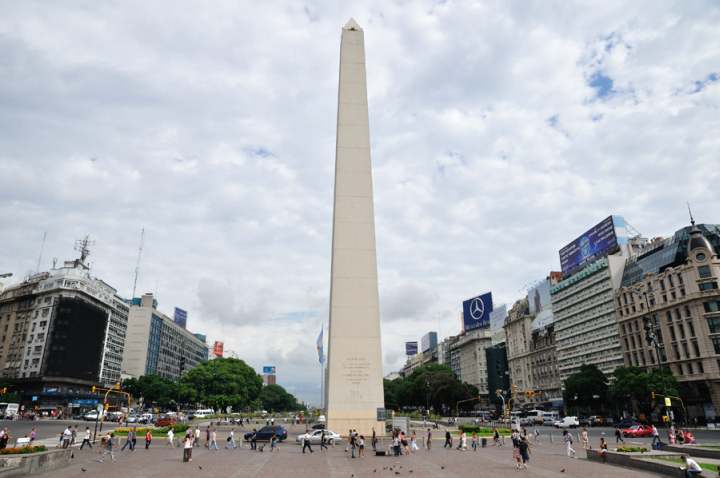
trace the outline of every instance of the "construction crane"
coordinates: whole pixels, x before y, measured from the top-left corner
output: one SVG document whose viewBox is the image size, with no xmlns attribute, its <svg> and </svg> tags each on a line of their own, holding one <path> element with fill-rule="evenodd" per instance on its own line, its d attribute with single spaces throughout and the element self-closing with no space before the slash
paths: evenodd
<svg viewBox="0 0 720 478">
<path fill-rule="evenodd" d="M 138 252 L 137 260 L 135 269 L 133 286 L 132 293 L 132 298 L 136 297 L 136 292 L 137 282 L 139 274 L 140 265 L 142 254 L 144 243 L 144 228 L 141 229 L 140 242 Z"/>
</svg>

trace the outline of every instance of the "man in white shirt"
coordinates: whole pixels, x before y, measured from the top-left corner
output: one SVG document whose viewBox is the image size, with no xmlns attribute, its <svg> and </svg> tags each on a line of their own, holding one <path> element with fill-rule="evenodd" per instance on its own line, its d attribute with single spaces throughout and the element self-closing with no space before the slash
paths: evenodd
<svg viewBox="0 0 720 478">
<path fill-rule="evenodd" d="M 685 470 L 687 478 L 693 478 L 698 476 L 702 473 L 702 469 L 696 461 L 686 455 L 682 455 L 682 459 L 685 465 Z"/>
</svg>

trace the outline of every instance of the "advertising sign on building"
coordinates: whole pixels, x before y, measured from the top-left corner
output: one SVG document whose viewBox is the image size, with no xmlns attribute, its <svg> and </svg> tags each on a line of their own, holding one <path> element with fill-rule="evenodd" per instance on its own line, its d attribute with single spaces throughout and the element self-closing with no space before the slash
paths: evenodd
<svg viewBox="0 0 720 478">
<path fill-rule="evenodd" d="M 213 355 L 217 358 L 221 358 L 223 357 L 224 349 L 224 343 L 220 341 L 216 341 L 214 342 L 213 351 Z"/>
<path fill-rule="evenodd" d="M 187 311 L 184 310 L 177 307 L 175 307 L 174 312 L 174 322 L 180 326 L 184 329 L 188 328 L 187 327 Z"/>
<path fill-rule="evenodd" d="M 267 374 L 265 375 L 272 374 L 276 374 L 276 366 L 263 366 L 263 374 Z"/>
<path fill-rule="evenodd" d="M 546 278 L 528 289 L 528 295 L 529 311 L 531 315 L 535 316 L 532 323 L 532 330 L 539 330 L 549 325 L 553 322 L 553 318 L 550 291 L 550 280 Z"/>
<path fill-rule="evenodd" d="M 418 351 L 418 345 L 417 341 L 413 341 L 411 342 L 406 342 L 405 345 L 406 355 L 409 356 L 417 355 Z"/>
<path fill-rule="evenodd" d="M 489 292 L 484 294 L 474 297 L 463 302 L 463 327 L 465 331 L 481 328 L 488 328 L 490 325 L 490 314 L 493 310 L 492 292 Z"/>
<path fill-rule="evenodd" d="M 422 352 L 426 352 L 433 349 L 437 347 L 437 332 L 432 331 L 424 335 L 421 339 L 421 348 Z"/>
<path fill-rule="evenodd" d="M 618 238 L 616 232 L 613 216 L 610 216 L 561 249 L 559 253 L 562 273 L 566 276 L 587 264 L 592 262 L 613 252 L 619 248 Z"/>
</svg>

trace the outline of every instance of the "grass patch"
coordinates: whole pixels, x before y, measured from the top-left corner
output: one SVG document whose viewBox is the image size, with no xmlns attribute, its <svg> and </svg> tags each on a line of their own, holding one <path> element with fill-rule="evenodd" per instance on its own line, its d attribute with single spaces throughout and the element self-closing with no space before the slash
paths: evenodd
<svg viewBox="0 0 720 478">
<path fill-rule="evenodd" d="M 697 462 L 703 470 L 710 471 L 717 473 L 719 469 L 718 465 L 709 463 Z M 683 459 L 670 456 L 659 456 L 654 458 L 678 464 L 683 464 Z"/>
<path fill-rule="evenodd" d="M 47 447 L 43 445 L 39 445 L 37 446 L 29 446 L 14 448 L 13 447 L 9 448 L 0 449 L 0 455 L 23 454 L 27 454 L 39 452 L 47 451 Z"/>
<path fill-rule="evenodd" d="M 625 453 L 630 453 L 637 452 L 644 453 L 649 451 L 646 447 L 628 446 L 622 446 L 624 447 L 619 447 L 615 450 L 618 452 Z"/>
<path fill-rule="evenodd" d="M 140 439 L 150 430 L 153 437 L 163 437 L 167 435 L 167 433 L 171 427 L 162 427 L 158 428 L 154 427 L 134 427 L 136 433 L 136 437 Z M 173 430 L 176 435 L 184 433 L 189 429 L 189 425 L 185 424 L 177 424 L 172 426 Z M 124 427 L 120 428 L 116 428 L 113 432 L 117 437 L 125 437 L 133 427 Z"/>
<path fill-rule="evenodd" d="M 487 427 L 482 427 L 477 425 L 467 424 L 462 424 L 458 427 L 459 430 L 471 435 L 474 432 L 481 436 L 486 435 L 492 436 L 494 432 L 493 428 Z M 505 428 L 497 428 L 497 431 L 502 435 L 508 435 L 512 433 L 511 429 Z"/>
</svg>

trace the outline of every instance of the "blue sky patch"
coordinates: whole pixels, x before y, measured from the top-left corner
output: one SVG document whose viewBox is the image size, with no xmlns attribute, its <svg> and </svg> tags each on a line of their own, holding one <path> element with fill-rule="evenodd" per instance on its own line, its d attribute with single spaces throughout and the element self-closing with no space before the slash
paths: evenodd
<svg viewBox="0 0 720 478">
<path fill-rule="evenodd" d="M 707 86 L 712 83 L 720 80 L 720 76 L 717 72 L 713 72 L 708 75 L 704 80 L 695 81 L 691 94 L 700 92 Z"/>
<path fill-rule="evenodd" d="M 596 71 L 591 76 L 588 83 L 591 87 L 595 89 L 599 98 L 603 98 L 609 96 L 613 91 L 613 81 L 610 77 L 605 75 L 600 71 Z"/>
</svg>

